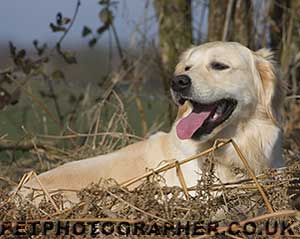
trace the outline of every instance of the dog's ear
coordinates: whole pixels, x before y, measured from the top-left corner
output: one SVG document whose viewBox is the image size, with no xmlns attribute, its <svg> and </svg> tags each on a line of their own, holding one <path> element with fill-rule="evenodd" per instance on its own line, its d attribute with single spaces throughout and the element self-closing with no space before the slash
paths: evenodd
<svg viewBox="0 0 300 239">
<path fill-rule="evenodd" d="M 283 87 L 279 77 L 278 71 L 275 69 L 275 65 L 274 56 L 273 52 L 267 49 L 260 49 L 254 53 L 255 57 L 255 65 L 260 77 L 262 85 L 262 91 L 260 95 L 262 101 L 266 109 L 268 116 L 275 124 L 279 124 L 281 121 L 281 114 L 283 103 Z"/>
</svg>

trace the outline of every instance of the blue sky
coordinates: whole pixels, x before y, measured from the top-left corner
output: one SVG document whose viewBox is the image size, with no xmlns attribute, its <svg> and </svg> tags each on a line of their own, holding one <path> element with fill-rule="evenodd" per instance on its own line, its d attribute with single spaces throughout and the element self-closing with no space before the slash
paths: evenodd
<svg viewBox="0 0 300 239">
<path fill-rule="evenodd" d="M 1 18 L 0 23 L 0 42 L 4 43 L 11 40 L 18 45 L 27 45 L 31 44 L 33 39 L 37 39 L 41 41 L 54 42 L 58 39 L 59 34 L 50 32 L 49 23 L 55 20 L 56 13 L 60 11 L 66 16 L 71 17 L 73 14 L 77 0 L 50 0 L 46 1 L 38 0 L 1 0 L 0 14 Z M 115 24 L 122 40 L 129 42 L 132 34 L 135 29 L 136 23 L 143 22 L 145 14 L 145 7 L 149 0 L 120 0 L 118 6 Z M 81 0 L 81 4 L 78 16 L 72 30 L 68 36 L 67 42 L 75 42 L 78 44 L 87 44 L 87 40 L 81 38 L 81 31 L 84 25 L 88 25 L 95 29 L 100 25 L 98 17 L 98 13 L 101 8 L 97 0 Z M 155 25 L 154 12 L 151 4 L 147 4 L 146 16 L 152 19 L 149 23 L 153 35 L 155 31 Z M 107 41 L 108 34 L 100 40 Z"/>
</svg>

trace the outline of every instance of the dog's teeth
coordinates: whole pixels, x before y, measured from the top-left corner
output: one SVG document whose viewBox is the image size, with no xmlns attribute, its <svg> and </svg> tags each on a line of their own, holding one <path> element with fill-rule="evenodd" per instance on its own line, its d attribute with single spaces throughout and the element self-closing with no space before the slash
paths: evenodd
<svg viewBox="0 0 300 239">
<path fill-rule="evenodd" d="M 220 115 L 216 112 L 215 112 L 212 118 L 214 120 L 218 118 L 219 116 Z"/>
<path fill-rule="evenodd" d="M 220 105 L 219 104 L 216 110 L 216 114 L 220 115 L 221 114 L 223 113 L 226 105 L 223 103 Z"/>
<path fill-rule="evenodd" d="M 220 103 L 222 104 L 218 105 L 216 110 L 213 116 L 212 115 L 212 120 L 215 120 L 221 116 L 225 109 L 226 105 L 225 103 Z"/>
</svg>

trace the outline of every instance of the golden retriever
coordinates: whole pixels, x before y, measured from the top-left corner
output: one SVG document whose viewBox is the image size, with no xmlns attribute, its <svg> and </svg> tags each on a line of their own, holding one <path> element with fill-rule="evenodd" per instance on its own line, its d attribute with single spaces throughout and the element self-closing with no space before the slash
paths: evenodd
<svg viewBox="0 0 300 239">
<path fill-rule="evenodd" d="M 277 167 L 282 165 L 282 133 L 280 129 L 282 97 L 282 88 L 280 82 L 276 76 L 271 51 L 264 49 L 254 52 L 238 43 L 230 42 L 212 42 L 188 49 L 183 53 L 177 66 L 171 84 L 171 93 L 174 100 L 179 107 L 177 119 L 169 133 L 159 132 L 153 135 L 149 139 L 130 145 L 113 153 L 68 163 L 39 175 L 40 182 L 50 191 L 57 189 L 80 189 L 93 182 L 97 182 L 102 178 L 113 178 L 121 183 L 134 177 L 144 174 L 147 168 L 156 168 L 161 162 L 173 159 L 182 160 L 212 146 L 215 140 L 219 138 L 231 138 L 235 140 L 245 156 L 253 171 L 257 174 L 270 167 Z M 243 164 L 232 147 L 229 145 L 215 152 L 215 173 L 223 183 L 234 180 L 238 177 L 234 172 L 235 168 L 243 169 Z M 194 186 L 201 175 L 203 159 L 199 158 L 182 166 L 183 173 L 188 186 Z M 179 185 L 176 170 L 172 169 L 165 173 L 166 185 Z M 39 187 L 37 181 L 33 179 L 26 186 Z M 76 200 L 75 193 L 65 193 L 69 199 Z"/>
</svg>

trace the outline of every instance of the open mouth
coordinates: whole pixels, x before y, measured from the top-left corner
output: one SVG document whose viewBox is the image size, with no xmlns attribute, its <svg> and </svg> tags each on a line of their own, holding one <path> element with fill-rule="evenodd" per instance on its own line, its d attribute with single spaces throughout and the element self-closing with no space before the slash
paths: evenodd
<svg viewBox="0 0 300 239">
<path fill-rule="evenodd" d="M 237 105 L 237 101 L 234 99 L 222 99 L 210 104 L 204 104 L 187 99 L 182 98 L 177 101 L 181 104 L 183 104 L 188 100 L 191 104 L 193 108 L 192 112 L 187 116 L 179 121 L 176 127 L 177 135 L 180 139 L 198 138 L 205 134 L 211 133 L 216 127 L 224 122 L 229 119 Z"/>
</svg>

